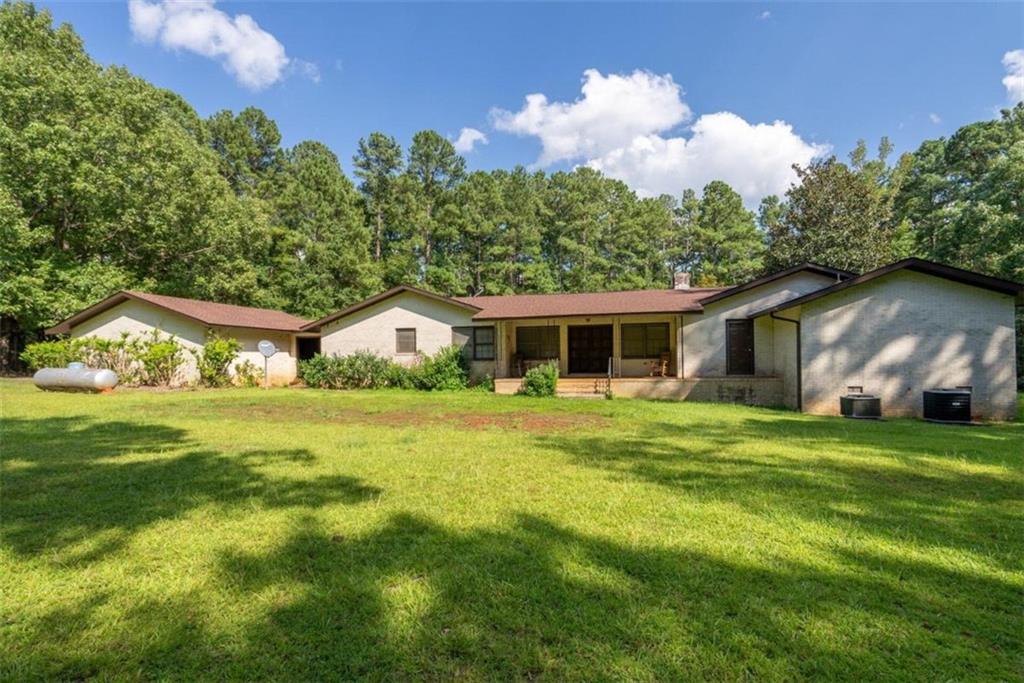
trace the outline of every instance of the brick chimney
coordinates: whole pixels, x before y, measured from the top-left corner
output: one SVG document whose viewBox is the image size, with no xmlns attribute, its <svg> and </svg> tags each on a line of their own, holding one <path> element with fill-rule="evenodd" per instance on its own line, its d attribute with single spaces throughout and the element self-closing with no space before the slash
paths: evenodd
<svg viewBox="0 0 1024 683">
<path fill-rule="evenodd" d="M 688 272 L 676 272 L 674 275 L 674 280 L 673 287 L 675 290 L 688 289 L 691 287 L 691 274 Z"/>
</svg>

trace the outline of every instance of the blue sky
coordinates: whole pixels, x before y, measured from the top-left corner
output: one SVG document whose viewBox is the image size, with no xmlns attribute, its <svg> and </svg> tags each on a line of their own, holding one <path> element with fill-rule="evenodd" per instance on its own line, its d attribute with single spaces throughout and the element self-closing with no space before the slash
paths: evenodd
<svg viewBox="0 0 1024 683">
<path fill-rule="evenodd" d="M 887 134 L 899 151 L 912 150 L 924 139 L 949 134 L 962 124 L 990 117 L 1020 94 L 1024 70 L 1024 43 L 1024 4 L 727 4 L 221 3 L 182 16 L 159 0 L 135 0 L 140 11 L 133 32 L 128 3 L 40 3 L 77 30 L 91 55 L 103 64 L 120 64 L 156 84 L 181 93 L 202 115 L 255 104 L 277 121 L 287 145 L 311 138 L 323 141 L 337 153 L 348 172 L 357 139 L 379 129 L 407 142 L 415 131 L 429 127 L 456 139 L 463 128 L 476 129 L 488 139 L 465 154 L 471 169 L 537 164 L 552 171 L 588 162 L 648 193 L 681 190 L 720 176 L 736 185 L 750 203 L 766 192 L 786 187 L 789 164 L 830 150 L 844 156 L 860 137 L 872 144 Z M 524 97 L 534 92 L 546 97 L 524 110 Z M 1019 80 L 1003 82 L 1016 68 Z"/>
</svg>

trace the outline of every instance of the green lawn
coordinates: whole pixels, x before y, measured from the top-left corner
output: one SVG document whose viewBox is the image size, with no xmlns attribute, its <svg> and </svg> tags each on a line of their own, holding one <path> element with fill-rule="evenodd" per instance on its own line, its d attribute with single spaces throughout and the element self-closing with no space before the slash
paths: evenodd
<svg viewBox="0 0 1024 683">
<path fill-rule="evenodd" d="M 3 403 L 0 575 L 0 679 L 125 679 L 640 679 L 1014 679 L 1024 671 L 1024 424 L 963 428 L 904 421 L 867 423 L 732 406 L 628 401 L 535 400 L 473 392 L 457 394 L 235 390 L 169 393 L 125 391 L 106 396 L 43 394 L 24 381 L 0 381 Z"/>
</svg>

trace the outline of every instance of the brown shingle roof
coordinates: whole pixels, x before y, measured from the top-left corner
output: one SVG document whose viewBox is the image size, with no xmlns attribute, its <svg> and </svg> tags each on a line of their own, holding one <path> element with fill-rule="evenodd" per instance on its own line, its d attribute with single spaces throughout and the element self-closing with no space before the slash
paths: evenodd
<svg viewBox="0 0 1024 683">
<path fill-rule="evenodd" d="M 406 285 L 399 285 L 379 294 L 370 297 L 322 318 L 305 324 L 304 329 L 308 331 L 317 331 L 324 325 L 344 317 L 401 293 L 410 292 L 431 299 L 445 302 L 454 306 L 465 308 L 475 311 L 479 308 L 455 298 L 448 297 L 415 287 Z"/>
<path fill-rule="evenodd" d="M 565 316 L 585 316 L 664 313 L 699 312 L 703 310 L 699 300 L 728 288 L 694 288 L 681 290 L 669 289 L 567 294 L 531 294 L 464 297 L 453 297 L 456 301 L 482 309 L 473 316 L 474 320 L 541 318 Z"/>
<path fill-rule="evenodd" d="M 278 310 L 249 307 L 133 291 L 121 291 L 103 300 L 46 330 L 47 334 L 67 333 L 74 327 L 100 313 L 128 300 L 142 301 L 179 314 L 208 326 L 221 327 L 233 327 L 293 332 L 300 331 L 309 321 Z"/>
<path fill-rule="evenodd" d="M 1024 284 L 990 276 L 918 258 L 908 258 L 855 277 L 844 280 L 836 284 L 749 314 L 750 319 L 774 313 L 801 305 L 849 288 L 857 286 L 900 270 L 909 270 L 984 289 L 1014 296 L 1019 303 L 1024 303 Z"/>
</svg>

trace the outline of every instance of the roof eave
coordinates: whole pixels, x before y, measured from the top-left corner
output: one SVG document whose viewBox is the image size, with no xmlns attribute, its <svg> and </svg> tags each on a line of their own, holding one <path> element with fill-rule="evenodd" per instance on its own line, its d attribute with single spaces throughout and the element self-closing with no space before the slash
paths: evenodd
<svg viewBox="0 0 1024 683">
<path fill-rule="evenodd" d="M 304 332 L 317 331 L 323 326 L 405 292 L 413 293 L 457 307 L 473 311 L 481 311 L 480 307 L 449 297 L 408 285 L 399 285 L 379 294 L 369 297 L 346 308 L 302 326 L 299 330 Z"/>
<path fill-rule="evenodd" d="M 855 273 L 810 262 L 806 262 L 747 282 L 711 295 L 700 300 L 701 304 L 705 305 L 717 302 L 733 296 L 802 272 L 812 272 L 827 276 L 834 276 L 844 281 L 856 277 Z"/>
<path fill-rule="evenodd" d="M 478 314 L 471 318 L 475 321 L 529 320 L 560 318 L 580 318 L 634 315 L 669 315 L 692 314 L 701 314 L 705 311 L 701 308 L 641 311 L 629 310 L 601 312 L 565 313 L 526 315 L 491 315 Z"/>
<path fill-rule="evenodd" d="M 1018 283 L 989 276 L 918 258 L 909 258 L 882 267 L 856 277 L 793 299 L 748 315 L 750 319 L 786 310 L 874 280 L 901 270 L 908 270 L 995 292 L 1013 296 L 1017 302 L 1024 302 L 1024 285 Z"/>
</svg>

